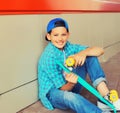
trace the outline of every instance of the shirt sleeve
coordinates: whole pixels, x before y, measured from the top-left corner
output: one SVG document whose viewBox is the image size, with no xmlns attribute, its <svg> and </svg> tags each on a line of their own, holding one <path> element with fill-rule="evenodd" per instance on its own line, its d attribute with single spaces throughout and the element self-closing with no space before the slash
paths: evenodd
<svg viewBox="0 0 120 113">
<path fill-rule="evenodd" d="M 73 46 L 75 53 L 77 53 L 81 51 L 86 49 L 87 48 L 89 47 L 87 46 L 86 46 L 78 44 L 74 44 Z"/>
</svg>

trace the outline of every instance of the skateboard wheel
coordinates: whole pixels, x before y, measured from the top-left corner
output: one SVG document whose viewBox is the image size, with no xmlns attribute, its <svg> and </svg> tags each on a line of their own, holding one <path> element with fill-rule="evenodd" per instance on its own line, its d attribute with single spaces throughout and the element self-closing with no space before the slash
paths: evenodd
<svg viewBox="0 0 120 113">
<path fill-rule="evenodd" d="M 118 92 L 115 90 L 111 90 L 110 92 L 109 99 L 113 102 L 117 101 L 119 97 L 118 96 Z"/>
<path fill-rule="evenodd" d="M 65 64 L 66 62 L 67 67 L 73 67 L 75 63 L 75 60 L 72 58 L 67 58 Z"/>
</svg>

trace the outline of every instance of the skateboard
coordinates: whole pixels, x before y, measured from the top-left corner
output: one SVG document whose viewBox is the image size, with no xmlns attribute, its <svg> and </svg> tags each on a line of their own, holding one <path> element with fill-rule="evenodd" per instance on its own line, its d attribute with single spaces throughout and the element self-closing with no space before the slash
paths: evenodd
<svg viewBox="0 0 120 113">
<path fill-rule="evenodd" d="M 101 96 L 99 92 L 86 81 L 80 77 L 80 76 L 75 73 L 74 74 L 78 76 L 78 78 L 77 82 L 79 83 L 91 93 L 104 103 L 110 107 L 113 111 L 115 113 L 117 112 L 114 105 L 107 100 Z M 57 61 L 56 62 L 65 72 L 69 74 L 69 73 L 73 73 L 71 69 L 67 68 L 70 66 L 71 67 L 75 62 L 72 58 L 71 59 L 67 59 L 66 62 L 67 66 L 63 65 L 61 62 Z M 113 98 L 114 100 L 113 96 L 114 98 L 114 92 L 111 97 L 111 100 Z"/>
</svg>

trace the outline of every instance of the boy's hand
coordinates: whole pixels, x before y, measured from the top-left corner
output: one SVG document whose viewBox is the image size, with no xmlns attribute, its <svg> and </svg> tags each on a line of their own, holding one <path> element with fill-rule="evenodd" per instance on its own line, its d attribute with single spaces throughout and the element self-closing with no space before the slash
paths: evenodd
<svg viewBox="0 0 120 113">
<path fill-rule="evenodd" d="M 65 76 L 66 75 L 65 77 L 66 81 L 70 82 L 71 83 L 76 84 L 78 79 L 78 76 L 72 73 L 68 74 L 66 72 Z"/>
<path fill-rule="evenodd" d="M 68 57 L 73 57 L 71 58 L 75 59 L 75 63 L 74 67 L 81 66 L 83 65 L 85 61 L 87 56 L 84 52 L 81 52 L 74 55 Z"/>
</svg>

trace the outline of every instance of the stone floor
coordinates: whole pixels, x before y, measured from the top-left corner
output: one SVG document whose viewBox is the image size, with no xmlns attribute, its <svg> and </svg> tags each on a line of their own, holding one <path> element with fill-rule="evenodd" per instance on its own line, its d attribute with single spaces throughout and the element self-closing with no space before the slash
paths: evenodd
<svg viewBox="0 0 120 113">
<path fill-rule="evenodd" d="M 120 53 L 117 54 L 111 58 L 109 59 L 110 60 L 104 63 L 101 63 L 101 67 L 102 66 L 107 78 L 108 82 L 109 89 L 116 89 L 118 91 L 119 95 L 120 98 L 120 65 L 119 67 L 120 59 Z M 40 101 L 38 101 L 33 104 L 29 106 L 18 112 L 19 113 L 74 113 L 74 112 L 69 110 L 65 111 L 57 109 L 56 109 L 52 111 L 50 111 L 45 108 L 41 105 Z M 84 97 L 88 99 L 95 104 L 96 104 L 97 99 L 95 98 L 97 97 L 95 97 L 85 89 L 83 89 L 82 93 L 81 93 Z M 89 78 L 87 78 L 88 80 L 88 82 L 90 82 Z M 120 113 L 120 112 L 116 112 L 119 113 Z"/>
</svg>

